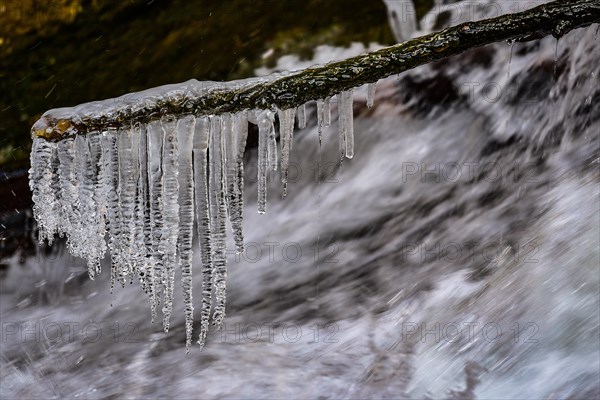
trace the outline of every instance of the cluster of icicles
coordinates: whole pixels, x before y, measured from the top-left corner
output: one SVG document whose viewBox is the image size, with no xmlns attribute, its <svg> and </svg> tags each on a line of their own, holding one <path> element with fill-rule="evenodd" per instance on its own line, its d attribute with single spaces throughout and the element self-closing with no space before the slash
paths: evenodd
<svg viewBox="0 0 600 400">
<path fill-rule="evenodd" d="M 245 251 L 242 231 L 243 213 L 244 156 L 249 122 L 257 124 L 259 132 L 258 159 L 258 213 L 266 213 L 268 169 L 276 170 L 279 157 L 283 187 L 283 197 L 287 194 L 288 165 L 292 148 L 296 113 L 300 130 L 306 126 L 306 110 L 304 105 L 296 109 L 278 110 L 281 154 L 278 158 L 274 110 L 264 110 L 196 117 L 190 115 L 177 118 L 168 115 L 150 123 L 68 136 L 57 142 L 35 137 L 31 155 L 30 183 L 34 204 L 33 211 L 38 224 L 40 244 L 45 240 L 51 245 L 54 235 L 66 236 L 68 249 L 74 255 L 87 260 L 89 277 L 93 279 L 100 273 L 101 263 L 108 247 L 111 258 L 111 289 L 116 281 L 122 284 L 137 279 L 148 296 L 154 321 L 161 303 L 164 330 L 168 331 L 173 305 L 175 266 L 180 265 L 185 306 L 186 346 L 189 351 L 192 339 L 193 313 L 192 286 L 192 267 L 194 220 L 196 224 L 201 257 L 202 293 L 201 325 L 198 343 L 203 347 L 208 331 L 210 318 L 218 328 L 222 325 L 225 315 L 227 265 L 226 254 L 227 217 L 230 223 L 237 252 Z M 353 92 L 349 90 L 338 94 L 340 160 L 354 155 L 353 122 Z M 331 125 L 330 98 L 317 101 L 319 143 L 323 126 Z M 375 84 L 368 86 L 368 105 L 372 106 Z"/>
</svg>

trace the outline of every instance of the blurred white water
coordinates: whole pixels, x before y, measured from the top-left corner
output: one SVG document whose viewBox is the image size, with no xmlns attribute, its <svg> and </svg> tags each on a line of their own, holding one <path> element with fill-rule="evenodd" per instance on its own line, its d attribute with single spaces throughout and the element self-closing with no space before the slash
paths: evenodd
<svg viewBox="0 0 600 400">
<path fill-rule="evenodd" d="M 596 26 L 573 32 L 560 40 L 555 64 L 556 39 L 550 38 L 526 44 L 496 44 L 379 82 L 374 109 L 366 109 L 366 88 L 355 92 L 355 157 L 338 169 L 337 124 L 325 129 L 321 156 L 318 148 L 315 105 L 308 108 L 309 127 L 295 133 L 287 198 L 280 201 L 281 185 L 278 171 L 271 176 L 267 215 L 256 213 L 256 149 L 246 152 L 245 223 L 246 253 L 236 257 L 233 239 L 229 239 L 228 309 L 223 331 L 210 334 L 205 349 L 185 354 L 185 329 L 181 287 L 177 287 L 170 334 L 163 334 L 159 323 L 151 324 L 149 308 L 138 287 L 119 288 L 110 296 L 108 262 L 95 282 L 88 281 L 83 261 L 70 259 L 59 247 L 58 256 L 29 259 L 24 266 L 13 265 L 1 281 L 1 398 L 165 398 L 469 398 L 595 398 L 600 395 L 599 294 L 599 145 L 600 57 Z M 201 278 L 195 274 L 194 291 L 199 300 Z M 314 178 L 321 158 L 321 180 Z M 199 256 L 194 257 L 194 270 L 199 271 Z"/>
</svg>

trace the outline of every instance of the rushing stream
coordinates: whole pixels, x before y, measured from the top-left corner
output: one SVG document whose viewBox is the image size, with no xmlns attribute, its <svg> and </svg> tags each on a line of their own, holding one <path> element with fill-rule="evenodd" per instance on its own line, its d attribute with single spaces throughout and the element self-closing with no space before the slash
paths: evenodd
<svg viewBox="0 0 600 400">
<path fill-rule="evenodd" d="M 373 87 L 354 91 L 354 157 L 340 162 L 337 122 L 323 128 L 320 145 L 316 103 L 307 104 L 307 128 L 295 131 L 289 162 L 287 197 L 282 199 L 280 169 L 268 172 L 268 213 L 258 214 L 257 149 L 250 132 L 245 156 L 244 253 L 237 255 L 233 237 L 228 237 L 227 315 L 220 332 L 209 331 L 204 349 L 185 352 L 185 316 L 181 286 L 176 285 L 169 333 L 164 334 L 159 323 L 151 324 L 148 300 L 130 285 L 110 293 L 110 261 L 102 260 L 103 273 L 91 282 L 84 261 L 70 257 L 61 241 L 27 259 L 23 266 L 11 267 L 0 281 L 2 328 L 2 398 L 103 398 L 107 397 L 246 398 L 593 398 L 600 396 L 599 291 L 599 211 L 600 45 L 596 26 L 571 32 L 557 43 L 552 37 L 535 42 L 491 45 L 378 82 L 372 109 L 365 106 Z M 202 279 L 193 280 L 198 316 Z M 194 257 L 195 276 L 201 271 L 201 258 Z M 196 318 L 194 332 L 200 332 L 200 319 Z M 337 103 L 333 100 L 332 114 L 337 117 Z"/>
</svg>

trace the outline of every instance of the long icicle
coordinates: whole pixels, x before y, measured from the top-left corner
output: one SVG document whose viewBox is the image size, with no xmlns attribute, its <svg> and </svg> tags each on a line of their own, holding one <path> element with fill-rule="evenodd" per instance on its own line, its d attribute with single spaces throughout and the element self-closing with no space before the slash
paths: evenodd
<svg viewBox="0 0 600 400">
<path fill-rule="evenodd" d="M 235 173 L 232 191 L 233 196 L 230 198 L 231 204 L 231 210 L 230 219 L 232 227 L 234 240 L 236 247 L 236 251 L 239 255 L 244 252 L 243 221 L 243 199 L 244 177 L 244 168 L 243 159 L 245 150 L 248 131 L 248 122 L 246 112 L 239 113 L 234 116 L 234 132 L 235 142 L 231 143 L 234 148 L 235 152 L 229 152 L 235 154 Z"/>
<path fill-rule="evenodd" d="M 107 203 L 106 217 L 108 232 L 108 248 L 111 255 L 111 293 L 113 289 L 117 274 L 117 267 L 120 263 L 121 252 L 120 249 L 121 231 L 120 216 L 118 200 L 118 182 L 119 180 L 118 169 L 117 134 L 115 130 L 104 131 L 102 145 L 103 159 L 104 191 Z"/>
<path fill-rule="evenodd" d="M 345 128 L 344 126 L 345 137 L 346 151 L 345 151 L 347 159 L 352 159 L 354 155 L 354 138 L 353 115 L 353 89 L 346 91 L 342 92 L 342 96 L 344 97 L 344 107 L 342 111 L 345 115 L 344 116 L 344 120 Z"/>
<path fill-rule="evenodd" d="M 53 242 L 54 236 L 58 231 L 58 227 L 60 223 L 60 203 L 57 197 L 58 191 L 52 189 L 58 181 L 58 177 L 55 172 L 54 163 L 58 156 L 57 151 L 58 146 L 56 142 L 50 142 L 40 138 L 34 138 L 31 153 L 31 167 L 29 171 L 29 184 L 32 194 L 34 217 L 38 223 L 39 237 L 39 242 L 41 245 L 45 239 L 50 246 Z"/>
<path fill-rule="evenodd" d="M 58 145 L 59 171 L 59 177 L 61 192 L 62 213 L 64 217 L 64 230 L 67 234 L 67 245 L 71 253 L 77 256 L 81 256 L 80 252 L 81 236 L 80 232 L 81 228 L 81 217 L 79 208 L 78 187 L 78 183 L 76 177 L 75 152 L 75 139 L 72 137 L 61 141 Z"/>
<path fill-rule="evenodd" d="M 179 175 L 181 184 L 179 204 L 180 206 L 180 225 L 178 242 L 178 246 L 182 279 L 183 295 L 185 311 L 186 351 L 189 352 L 191 346 L 193 329 L 193 316 L 194 312 L 193 301 L 193 287 L 192 264 L 193 252 L 192 248 L 193 236 L 194 210 L 194 183 L 192 159 L 193 143 L 195 127 L 195 118 L 191 116 L 186 116 L 178 121 L 177 126 L 177 136 L 179 152 Z"/>
<path fill-rule="evenodd" d="M 236 164 L 237 155 L 236 152 L 236 140 L 235 121 L 233 115 L 229 113 L 226 113 L 221 116 L 222 122 L 222 134 L 225 145 L 224 157 L 225 161 L 224 170 L 226 183 L 225 187 L 226 201 L 228 213 L 230 220 L 233 212 L 233 206 L 235 195 L 235 186 Z"/>
<path fill-rule="evenodd" d="M 274 119 L 269 119 L 269 122 L 265 125 L 267 141 L 268 153 L 268 162 L 270 170 L 275 171 L 277 170 L 278 158 L 278 151 L 277 147 L 276 134 L 274 126 Z"/>
<path fill-rule="evenodd" d="M 138 246 L 137 237 L 142 221 L 138 221 L 138 201 L 137 197 L 138 191 L 138 185 L 141 171 L 140 166 L 140 139 L 141 135 L 140 128 L 140 124 L 131 125 L 130 131 L 132 135 L 131 149 L 132 151 L 132 169 L 133 173 L 132 184 L 132 194 L 133 206 L 132 210 L 133 220 L 131 224 L 128 228 L 131 232 L 129 241 L 130 245 L 131 271 L 131 283 L 136 275 L 139 281 L 139 278 L 141 263 L 145 249 Z"/>
<path fill-rule="evenodd" d="M 152 320 L 156 319 L 156 310 L 160 303 L 160 296 L 163 291 L 163 284 L 162 280 L 164 265 L 164 258 L 162 250 L 162 238 L 164 221 L 163 216 L 163 180 L 162 161 L 163 131 L 159 121 L 153 121 L 147 127 L 148 167 L 149 197 L 149 201 L 151 228 L 151 262 L 153 266 L 153 291 L 150 298 L 151 304 Z"/>
<path fill-rule="evenodd" d="M 212 268 L 213 270 L 211 243 L 211 221 L 208 192 L 208 152 L 210 123 L 209 118 L 205 117 L 197 120 L 197 125 L 196 132 L 198 148 L 193 151 L 194 159 L 195 202 L 196 208 L 196 221 L 201 254 L 202 296 L 201 323 L 198 341 L 201 348 L 204 346 L 208 332 L 211 309 L 212 289 Z"/>
<path fill-rule="evenodd" d="M 341 168 L 343 161 L 346 154 L 346 121 L 347 115 L 344 110 L 345 110 L 345 105 L 346 97 L 340 93 L 336 95 L 337 99 L 338 113 L 338 142 L 339 164 Z"/>
<path fill-rule="evenodd" d="M 176 123 L 176 119 L 166 116 L 161 121 L 164 132 L 163 157 L 163 175 L 164 183 L 163 190 L 164 238 L 162 248 L 165 260 L 163 280 L 164 286 L 163 315 L 163 327 L 165 332 L 168 332 L 173 305 L 175 264 L 177 264 L 177 242 L 179 234 L 179 208 L 178 199 L 179 193 L 178 170 L 178 149 Z"/>
<path fill-rule="evenodd" d="M 75 139 L 76 174 L 78 183 L 78 195 L 80 204 L 82 237 L 82 250 L 80 254 L 86 259 L 88 268 L 88 274 L 91 279 L 95 278 L 96 263 L 99 263 L 99 258 L 95 254 L 97 250 L 95 212 L 94 191 L 95 187 L 94 179 L 96 172 L 93 168 L 91 155 L 88 140 L 88 136 L 77 136 Z"/>
<path fill-rule="evenodd" d="M 227 261 L 226 256 L 226 222 L 227 212 L 224 183 L 223 142 L 223 138 L 221 132 L 221 118 L 217 116 L 210 117 L 211 122 L 210 137 L 210 188 L 209 193 L 211 216 L 212 242 L 211 247 L 213 258 L 213 284 L 215 292 L 215 307 L 213 315 L 213 324 L 217 326 L 217 330 L 221 328 L 225 316 L 226 294 Z"/>
<path fill-rule="evenodd" d="M 324 100 L 322 99 L 318 99 L 316 103 L 317 103 L 317 122 L 318 136 L 319 146 L 321 146 L 322 142 L 322 135 L 324 124 Z"/>
<path fill-rule="evenodd" d="M 134 247 L 135 206 L 136 187 L 138 182 L 137 167 L 139 152 L 133 147 L 133 131 L 128 127 L 119 133 L 118 142 L 119 170 L 119 203 L 120 219 L 122 228 L 121 237 L 121 242 L 122 250 L 124 254 L 132 255 Z M 119 279 L 123 285 L 128 277 L 133 278 L 133 258 L 124 256 L 117 271 Z"/>
<path fill-rule="evenodd" d="M 287 189 L 289 169 L 290 154 L 292 150 L 293 144 L 294 119 L 295 113 L 295 108 L 284 110 L 279 110 L 278 112 L 280 125 L 281 147 L 281 172 L 283 187 L 282 199 L 287 196 Z"/>
<path fill-rule="evenodd" d="M 137 255 L 138 275 L 141 286 L 145 293 L 149 295 L 150 300 L 153 296 L 153 265 L 151 261 L 151 236 L 150 211 L 148 201 L 148 154 L 146 125 L 136 124 L 134 127 L 134 133 L 138 138 L 138 167 L 139 171 L 136 194 L 135 215 L 136 215 L 135 226 L 135 247 Z"/>
<path fill-rule="evenodd" d="M 262 214 L 266 213 L 267 195 L 267 184 L 268 162 L 268 136 L 274 115 L 272 111 L 268 110 L 264 110 L 257 113 L 256 118 L 259 131 L 258 146 L 258 197 L 257 201 L 258 209 L 258 213 Z M 283 160 L 283 152 L 282 155 L 282 174 L 284 169 Z M 282 136 L 280 140 L 283 146 L 284 137 Z"/>
<path fill-rule="evenodd" d="M 323 109 L 324 107 L 323 113 L 324 123 L 325 127 L 329 127 L 331 124 L 331 97 L 326 97 L 324 101 Z"/>
<path fill-rule="evenodd" d="M 106 252 L 106 242 L 105 238 L 106 230 L 106 224 L 105 219 L 107 208 L 107 203 L 106 194 L 104 190 L 104 182 L 105 178 L 103 168 L 102 135 L 98 132 L 93 132 L 88 135 L 91 169 L 93 172 L 92 182 L 94 186 L 93 191 L 93 227 L 94 231 L 93 233 L 95 245 L 97 247 L 93 256 L 93 271 L 89 271 L 96 277 L 101 271 L 101 260 L 104 256 Z"/>
</svg>

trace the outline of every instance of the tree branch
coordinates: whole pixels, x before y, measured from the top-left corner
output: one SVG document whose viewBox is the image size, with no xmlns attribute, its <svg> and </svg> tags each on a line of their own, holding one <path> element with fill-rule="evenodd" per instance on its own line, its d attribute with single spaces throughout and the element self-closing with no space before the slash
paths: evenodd
<svg viewBox="0 0 600 400">
<path fill-rule="evenodd" d="M 418 66 L 459 54 L 469 49 L 504 40 L 526 41 L 538 39 L 550 34 L 558 38 L 574 29 L 600 22 L 600 0 L 570 0 L 566 1 L 556 1 L 536 7 L 524 12 L 505 15 L 495 18 L 462 24 L 376 51 L 341 61 L 299 71 L 225 83 L 189 81 L 179 85 L 169 85 L 100 102 L 87 103 L 73 108 L 54 109 L 46 112 L 32 127 L 32 137 L 42 137 L 51 140 L 59 140 L 64 136 L 114 128 L 138 122 L 146 122 L 164 115 L 206 115 L 238 112 L 249 109 L 289 108 L 301 105 L 310 100 L 322 99 L 352 88 L 412 69 Z"/>
</svg>

